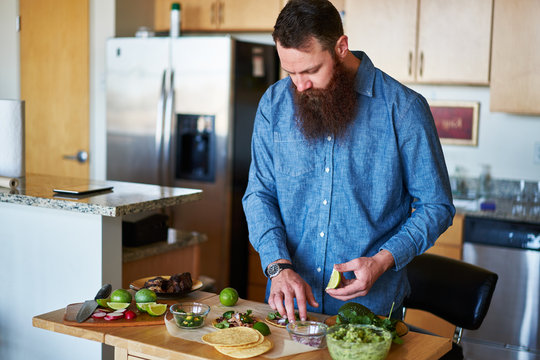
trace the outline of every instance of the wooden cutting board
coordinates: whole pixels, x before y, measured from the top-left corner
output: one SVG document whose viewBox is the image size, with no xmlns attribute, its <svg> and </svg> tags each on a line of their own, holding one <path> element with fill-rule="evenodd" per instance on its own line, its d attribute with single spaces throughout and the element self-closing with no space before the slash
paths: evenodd
<svg viewBox="0 0 540 360">
<path fill-rule="evenodd" d="M 135 304 L 133 302 L 128 308 L 128 310 L 132 310 L 137 316 L 133 319 L 130 320 L 123 318 L 115 320 L 95 319 L 91 317 L 82 323 L 78 323 L 76 320 L 76 316 L 83 303 L 74 303 L 76 304 L 71 304 L 66 307 L 63 322 L 64 324 L 73 326 L 116 327 L 138 326 L 159 325 L 164 325 L 164 315 L 156 317 L 150 315 L 146 313 L 142 313 L 138 311 Z"/>
</svg>

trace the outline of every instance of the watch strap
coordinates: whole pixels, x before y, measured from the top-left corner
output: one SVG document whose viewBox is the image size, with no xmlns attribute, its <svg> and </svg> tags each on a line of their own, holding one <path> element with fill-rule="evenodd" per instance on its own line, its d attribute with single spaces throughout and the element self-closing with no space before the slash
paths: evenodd
<svg viewBox="0 0 540 360">
<path fill-rule="evenodd" d="M 277 276 L 282 270 L 288 269 L 292 269 L 294 268 L 292 264 L 286 263 L 272 263 L 274 264 L 270 264 L 265 271 L 267 277 L 270 278 Z M 275 275 L 271 276 L 270 275 L 268 272 L 268 268 L 272 265 L 277 266 L 279 270 L 278 271 Z"/>
</svg>

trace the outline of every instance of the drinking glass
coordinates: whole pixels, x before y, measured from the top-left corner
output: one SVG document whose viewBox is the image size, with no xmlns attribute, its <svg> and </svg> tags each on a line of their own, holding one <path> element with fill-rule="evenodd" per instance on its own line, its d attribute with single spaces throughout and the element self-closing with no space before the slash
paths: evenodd
<svg viewBox="0 0 540 360">
<path fill-rule="evenodd" d="M 529 211 L 530 216 L 540 216 L 540 181 L 538 181 L 537 184 L 533 197 Z"/>
<path fill-rule="evenodd" d="M 526 214 L 526 210 L 525 189 L 525 182 L 524 180 L 520 180 L 520 188 L 515 197 L 513 201 L 512 210 L 512 214 L 515 215 L 524 215 Z"/>
</svg>

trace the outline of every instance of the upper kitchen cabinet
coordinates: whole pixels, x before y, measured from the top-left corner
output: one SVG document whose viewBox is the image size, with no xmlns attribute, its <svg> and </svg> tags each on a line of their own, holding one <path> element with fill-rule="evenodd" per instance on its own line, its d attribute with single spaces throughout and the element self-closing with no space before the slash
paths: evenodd
<svg viewBox="0 0 540 360">
<path fill-rule="evenodd" d="M 496 111 L 536 115 L 540 114 L 540 66 L 540 12 L 540 2 L 536 0 L 521 0 L 505 1 L 495 0 L 494 12 L 490 102 L 490 111 Z"/>
<path fill-rule="evenodd" d="M 432 0 L 428 1 L 414 0 L 355 0 L 345 2 L 346 32 L 349 37 L 349 48 L 364 50 L 373 61 L 375 65 L 399 80 L 405 82 L 441 84 L 465 84 L 488 85 L 489 78 L 492 8 L 493 4 L 492 0 Z"/>
<path fill-rule="evenodd" d="M 415 67 L 417 10 L 417 0 L 350 0 L 345 3 L 345 31 L 349 38 L 349 48 L 353 50 L 364 50 L 376 66 L 402 81 L 414 81 Z"/>
<path fill-rule="evenodd" d="M 155 0 L 155 29 L 160 30 L 164 30 L 169 29 L 169 15 L 172 2 L 179 2 L 181 5 L 181 30 L 186 31 L 272 31 L 276 19 L 281 8 L 281 0 L 179 0 Z"/>
</svg>

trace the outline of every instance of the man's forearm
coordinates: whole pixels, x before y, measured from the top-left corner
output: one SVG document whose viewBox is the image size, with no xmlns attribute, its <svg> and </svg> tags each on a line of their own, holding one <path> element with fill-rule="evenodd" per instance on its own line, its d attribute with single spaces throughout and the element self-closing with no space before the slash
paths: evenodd
<svg viewBox="0 0 540 360">
<path fill-rule="evenodd" d="M 393 256 L 388 250 L 383 249 L 376 254 L 372 257 L 374 261 L 378 263 L 379 265 L 383 270 L 383 272 L 385 272 L 389 269 L 393 267 L 395 264 Z"/>
</svg>

